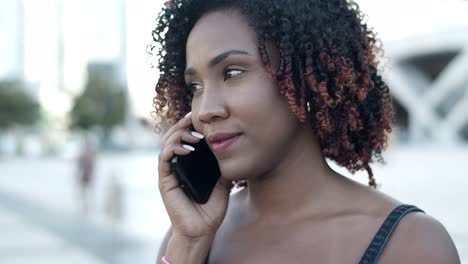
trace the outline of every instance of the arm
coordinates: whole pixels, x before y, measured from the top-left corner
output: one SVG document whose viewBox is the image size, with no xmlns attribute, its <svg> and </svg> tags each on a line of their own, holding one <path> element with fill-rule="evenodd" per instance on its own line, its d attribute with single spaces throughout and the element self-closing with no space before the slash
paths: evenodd
<svg viewBox="0 0 468 264">
<path fill-rule="evenodd" d="M 162 263 L 161 259 L 164 255 L 171 263 L 176 264 L 182 263 L 199 264 L 204 263 L 206 256 L 207 256 L 213 239 L 211 237 L 194 239 L 188 239 L 179 235 L 173 233 L 172 226 L 166 234 L 161 245 L 156 263 Z"/>
<path fill-rule="evenodd" d="M 455 246 L 450 236 L 445 228 L 442 224 L 432 217 L 422 213 L 415 213 L 409 215 L 402 220 L 395 231 L 382 255 L 379 263 L 401 263 L 399 264 L 412 263 L 439 264 L 460 264 L 460 260 Z"/>
<path fill-rule="evenodd" d="M 220 177 L 211 194 L 209 199 L 206 203 L 202 204 L 197 203 L 192 200 L 184 193 L 174 172 L 171 167 L 171 160 L 174 155 L 189 155 L 193 150 L 193 148 L 188 148 L 183 142 L 194 144 L 200 142 L 201 138 L 193 135 L 189 130 L 192 123 L 192 118 L 190 112 L 170 128 L 163 137 L 161 150 L 159 154 L 158 171 L 158 185 L 165 208 L 171 221 L 173 230 L 170 235 L 167 235 L 159 255 L 165 255 L 168 260 L 175 264 L 195 264 L 202 263 L 208 253 L 215 234 L 225 217 L 228 205 L 230 192 L 232 183 Z"/>
</svg>

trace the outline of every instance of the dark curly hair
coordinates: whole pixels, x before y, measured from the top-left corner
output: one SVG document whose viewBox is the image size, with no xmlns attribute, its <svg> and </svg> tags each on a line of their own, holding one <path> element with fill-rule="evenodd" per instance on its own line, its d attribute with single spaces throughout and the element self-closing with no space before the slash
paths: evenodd
<svg viewBox="0 0 468 264">
<path fill-rule="evenodd" d="M 309 122 L 319 138 L 322 154 L 353 173 L 359 170 L 366 170 L 369 176 L 369 185 L 375 188 L 376 184 L 370 164 L 375 161 L 383 163 L 382 152 L 387 146 L 387 133 L 391 132 L 391 123 L 394 115 L 389 90 L 378 71 L 378 57 L 383 53 L 380 44 L 375 34 L 363 21 L 364 17 L 357 4 L 351 1 L 340 0 L 173 0 L 167 1 L 157 20 L 157 24 L 153 32 L 153 40 L 160 45 L 157 55 L 160 75 L 153 104 L 155 108 L 154 114 L 160 119 L 155 129 L 160 132 L 164 121 L 171 125 L 184 116 L 191 108 L 191 94 L 184 81 L 184 72 L 186 65 L 185 47 L 189 33 L 199 18 L 207 12 L 217 10 L 236 10 L 246 17 L 257 34 L 259 53 L 270 76 L 277 81 L 281 93 L 286 98 L 291 110 L 301 123 Z M 280 52 L 280 64 L 277 70 L 270 66 L 269 55 L 266 48 L 266 41 L 274 43 Z"/>
</svg>

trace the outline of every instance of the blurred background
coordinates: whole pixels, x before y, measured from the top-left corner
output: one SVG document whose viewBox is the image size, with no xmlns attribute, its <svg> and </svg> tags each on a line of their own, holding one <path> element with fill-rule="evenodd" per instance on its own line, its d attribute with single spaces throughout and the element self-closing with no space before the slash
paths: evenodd
<svg viewBox="0 0 468 264">
<path fill-rule="evenodd" d="M 0 263 L 149 263 L 154 263 L 159 245 L 170 223 L 157 189 L 157 160 L 159 140 L 153 129 L 154 123 L 150 114 L 158 72 L 150 66 L 154 60 L 145 50 L 152 40 L 151 33 L 155 20 L 164 0 L 80 0 L 0 0 Z M 379 34 L 386 52 L 382 69 L 393 95 L 397 112 L 396 122 L 385 157 L 388 165 L 375 167 L 375 174 L 382 190 L 404 202 L 416 204 L 444 224 L 455 242 L 463 262 L 468 262 L 468 124 L 468 0 L 356 0 L 367 15 L 367 21 Z M 352 179 L 366 183 L 366 175 L 358 173 Z M 344 174 L 350 173 L 331 165 Z"/>
</svg>

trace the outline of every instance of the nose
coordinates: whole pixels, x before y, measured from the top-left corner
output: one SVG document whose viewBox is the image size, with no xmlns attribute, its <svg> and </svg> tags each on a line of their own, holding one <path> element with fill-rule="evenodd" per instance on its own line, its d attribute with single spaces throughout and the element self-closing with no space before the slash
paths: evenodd
<svg viewBox="0 0 468 264">
<path fill-rule="evenodd" d="M 194 105 L 197 112 L 199 121 L 206 124 L 214 122 L 218 120 L 226 119 L 229 115 L 226 106 L 225 98 L 221 87 L 212 86 L 210 87 L 205 86 L 204 90 L 200 98 L 197 101 L 199 102 L 193 102 L 192 109 Z"/>
</svg>

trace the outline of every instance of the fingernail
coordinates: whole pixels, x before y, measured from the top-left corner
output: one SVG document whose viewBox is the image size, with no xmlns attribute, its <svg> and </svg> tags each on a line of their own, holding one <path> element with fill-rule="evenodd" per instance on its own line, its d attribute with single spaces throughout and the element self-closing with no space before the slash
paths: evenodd
<svg viewBox="0 0 468 264">
<path fill-rule="evenodd" d="M 203 139 L 204 138 L 204 134 L 203 136 L 202 134 L 195 131 L 192 131 L 191 134 L 195 137 L 200 138 L 198 139 Z"/>
<path fill-rule="evenodd" d="M 186 149 L 191 150 L 189 151 L 194 151 L 195 150 L 193 146 L 192 148 L 192 146 L 183 144 L 182 146 Z"/>
<path fill-rule="evenodd" d="M 185 118 L 189 117 L 190 116 L 192 112 L 187 113 L 184 117 Z"/>
</svg>

